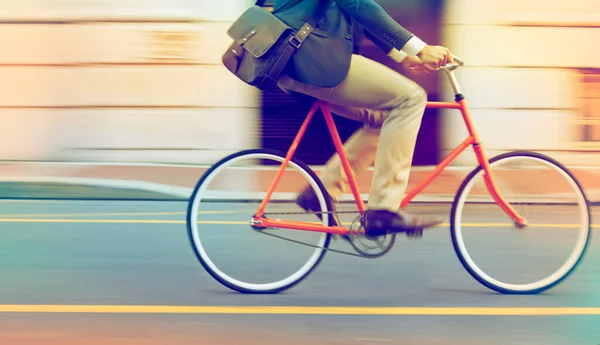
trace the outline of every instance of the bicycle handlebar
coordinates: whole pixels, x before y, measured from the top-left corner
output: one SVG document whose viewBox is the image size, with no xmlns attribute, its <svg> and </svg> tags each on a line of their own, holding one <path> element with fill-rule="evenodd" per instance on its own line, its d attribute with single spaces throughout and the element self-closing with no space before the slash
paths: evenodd
<svg viewBox="0 0 600 345">
<path fill-rule="evenodd" d="M 452 54 L 453 62 L 449 63 L 444 66 L 438 68 L 437 71 L 441 70 L 445 71 L 448 77 L 455 94 L 460 94 L 461 92 L 458 82 L 453 72 L 455 70 L 463 66 L 464 66 L 464 61 L 458 57 Z M 394 59 L 398 54 L 388 54 Z"/>
<path fill-rule="evenodd" d="M 443 70 L 452 71 L 460 67 L 464 66 L 464 61 L 458 57 L 454 55 L 453 56 L 453 62 L 449 63 L 444 66 L 443 66 L 438 69 Z"/>
</svg>

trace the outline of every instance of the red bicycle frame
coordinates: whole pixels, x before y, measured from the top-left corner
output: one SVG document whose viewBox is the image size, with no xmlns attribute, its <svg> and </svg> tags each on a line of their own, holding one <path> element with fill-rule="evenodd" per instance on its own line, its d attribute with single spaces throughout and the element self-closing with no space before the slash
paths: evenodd
<svg viewBox="0 0 600 345">
<path fill-rule="evenodd" d="M 326 103 L 322 101 L 317 101 L 312 106 L 289 149 L 282 165 L 269 188 L 265 197 L 252 219 L 252 223 L 260 227 L 270 227 L 318 232 L 326 232 L 334 234 L 349 234 L 349 229 L 340 225 L 336 226 L 327 226 L 306 222 L 264 218 L 264 212 L 267 205 L 286 168 L 294 154 L 309 124 L 317 110 L 321 109 L 336 150 L 339 156 L 345 173 L 348 177 L 350 188 L 360 213 L 364 213 L 365 207 L 363 200 L 360 196 L 355 176 L 345 153 L 341 139 L 331 113 Z M 459 89 L 453 70 L 463 65 L 459 59 L 459 63 L 443 68 L 447 73 L 456 96 L 456 102 L 427 102 L 427 108 L 438 109 L 455 109 L 460 111 L 468 131 L 468 137 L 440 162 L 433 171 L 404 197 L 399 207 L 404 208 L 447 167 L 471 145 L 477 157 L 478 162 L 484 171 L 484 179 L 487 189 L 495 201 L 513 220 L 519 226 L 524 226 L 525 222 L 524 218 L 520 216 L 504 198 L 499 191 L 492 175 L 489 163 L 473 124 L 468 107 Z"/>
</svg>

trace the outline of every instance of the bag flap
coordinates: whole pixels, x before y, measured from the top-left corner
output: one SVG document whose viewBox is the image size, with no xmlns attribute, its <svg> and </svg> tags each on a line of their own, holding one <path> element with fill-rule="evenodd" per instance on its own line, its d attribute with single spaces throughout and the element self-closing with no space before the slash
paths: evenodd
<svg viewBox="0 0 600 345">
<path fill-rule="evenodd" d="M 279 37 L 288 30 L 293 29 L 271 13 L 259 6 L 252 6 L 241 15 L 238 19 L 229 29 L 227 33 L 233 40 L 240 44 L 253 56 L 258 58 L 265 54 L 278 40 Z"/>
</svg>

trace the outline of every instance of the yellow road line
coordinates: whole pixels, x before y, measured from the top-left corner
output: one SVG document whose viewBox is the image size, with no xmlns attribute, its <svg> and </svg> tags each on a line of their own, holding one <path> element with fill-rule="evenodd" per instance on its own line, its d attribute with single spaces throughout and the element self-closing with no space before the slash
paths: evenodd
<svg viewBox="0 0 600 345">
<path fill-rule="evenodd" d="M 91 217 L 95 216 L 99 217 L 110 216 L 147 216 L 170 215 L 186 215 L 186 212 L 137 212 L 133 213 L 77 213 L 63 214 L 59 213 L 37 214 L 27 214 L 23 213 L 17 214 L 0 214 L 0 219 L 8 218 L 21 217 Z M 230 210 L 226 211 L 200 211 L 196 213 L 201 214 L 231 214 L 243 212 L 253 212 L 254 210 L 251 211 L 247 210 Z"/>
<path fill-rule="evenodd" d="M 0 199 L 0 203 L 55 203 L 69 201 L 74 201 L 72 200 L 63 200 L 43 199 L 2 199 L 1 201 Z"/>
<path fill-rule="evenodd" d="M 170 215 L 184 215 L 186 212 L 140 212 L 136 213 L 68 213 L 70 214 L 64 213 L 65 214 L 58 213 L 36 214 L 27 214 L 23 213 L 17 214 L 0 214 L 0 219 L 6 218 L 25 217 L 90 217 L 95 216 L 99 217 L 110 216 L 147 216 Z"/>
<path fill-rule="evenodd" d="M 124 313 L 143 314 L 261 314 L 274 315 L 278 314 L 301 315 L 422 315 L 433 316 L 437 315 L 474 316 L 540 316 L 563 315 L 600 315 L 600 308 L 592 307 L 332 307 L 322 306 L 316 307 L 294 306 L 150 306 L 118 305 L 0 305 L 0 313 L 99 313 L 120 314 Z"/>
<path fill-rule="evenodd" d="M 0 218 L 0 223 L 98 223 L 100 224 L 105 223 L 142 224 L 185 224 L 186 220 L 167 220 L 145 219 L 137 220 L 133 219 L 44 219 L 8 218 Z M 466 223 L 461 225 L 464 227 L 514 227 L 513 223 Z M 222 221 L 212 220 L 210 221 L 198 221 L 198 224 L 217 225 L 248 225 L 249 221 Z M 581 225 L 573 224 L 532 224 L 531 227 L 554 228 L 577 228 Z M 449 223 L 444 223 L 439 225 L 439 227 L 450 227 Z M 351 223 L 347 222 L 343 225 L 350 225 Z M 317 224 L 314 222 L 307 222 L 310 223 Z M 598 227 L 593 225 L 593 228 Z"/>
<path fill-rule="evenodd" d="M 0 219 L 0 223 L 101 223 L 108 223 L 139 224 L 186 224 L 186 221 L 182 220 L 141 220 L 119 219 L 20 219 Z M 229 225 L 248 225 L 250 222 L 214 221 L 207 221 L 205 222 L 197 222 L 200 224 Z"/>
<path fill-rule="evenodd" d="M 0 219 L 10 218 L 33 217 L 103 217 L 132 216 L 130 217 L 141 216 L 149 216 L 172 215 L 186 215 L 188 212 L 133 212 L 129 213 L 123 212 L 116 212 L 114 213 L 54 213 L 36 214 L 34 213 L 0 214 Z M 251 210 L 234 210 L 212 211 L 198 211 L 197 214 L 209 215 L 214 214 L 226 214 L 249 213 L 256 211 L 255 208 Z M 592 213 L 592 216 L 596 215 L 600 215 L 600 213 Z M 553 210 L 552 213 L 562 213 Z M 568 212 L 562 212 L 566 214 Z"/>
</svg>

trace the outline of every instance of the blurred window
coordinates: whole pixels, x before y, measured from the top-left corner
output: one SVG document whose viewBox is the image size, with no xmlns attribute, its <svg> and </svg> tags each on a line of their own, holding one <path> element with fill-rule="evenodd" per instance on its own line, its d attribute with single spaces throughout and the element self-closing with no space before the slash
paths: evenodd
<svg viewBox="0 0 600 345">
<path fill-rule="evenodd" d="M 580 145 L 584 148 L 595 149 L 600 149 L 600 69 L 582 70 L 582 76 L 581 115 L 577 118 L 575 122 L 578 128 L 578 140 Z"/>
</svg>

